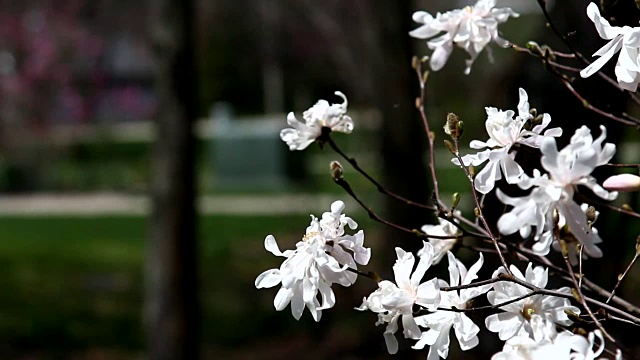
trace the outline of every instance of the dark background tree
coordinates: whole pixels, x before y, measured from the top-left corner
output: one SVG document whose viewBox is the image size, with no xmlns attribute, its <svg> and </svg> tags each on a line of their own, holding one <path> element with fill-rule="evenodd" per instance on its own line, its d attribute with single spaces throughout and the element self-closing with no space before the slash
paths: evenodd
<svg viewBox="0 0 640 360">
<path fill-rule="evenodd" d="M 148 334 L 148 358 L 160 360 L 195 359 L 199 358 L 200 338 L 200 318 L 196 251 L 195 174 L 193 123 L 197 116 L 197 103 L 194 46 L 195 2 L 190 0 L 155 0 L 150 2 L 150 35 L 157 62 L 156 75 L 156 90 L 159 106 L 156 124 L 156 139 L 153 157 L 153 173 L 151 185 L 152 206 L 147 243 L 146 276 L 146 323 Z"/>
</svg>

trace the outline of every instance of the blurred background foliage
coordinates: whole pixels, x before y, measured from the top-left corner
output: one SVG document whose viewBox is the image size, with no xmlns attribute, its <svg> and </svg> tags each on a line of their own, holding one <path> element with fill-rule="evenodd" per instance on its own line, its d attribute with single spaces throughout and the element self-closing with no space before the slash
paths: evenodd
<svg viewBox="0 0 640 360">
<path fill-rule="evenodd" d="M 149 159 L 157 106 L 152 77 L 155 64 L 146 34 L 147 8 L 143 3 L 117 0 L 20 1 L 0 0 L 0 270 L 0 359 L 139 359 L 145 354 L 142 318 L 145 212 L 110 206 L 113 197 L 128 204 L 146 196 L 150 174 Z M 395 2 L 326 0 L 230 1 L 199 1 L 196 40 L 200 90 L 197 152 L 198 182 L 202 204 L 198 230 L 203 316 L 202 346 L 204 358 L 246 359 L 250 358 L 283 359 L 304 353 L 310 359 L 337 358 L 386 358 L 380 328 L 374 328 L 375 316 L 351 310 L 376 286 L 361 279 L 354 289 L 336 289 L 338 304 L 316 325 L 305 312 L 300 322 L 272 309 L 273 290 L 255 290 L 255 275 L 280 263 L 263 249 L 264 236 L 273 233 L 282 248 L 292 248 L 308 224 L 310 212 L 320 216 L 334 199 L 347 197 L 328 177 L 328 163 L 337 156 L 314 145 L 303 153 L 290 153 L 277 136 L 290 109 L 299 115 L 319 98 L 339 102 L 332 92 L 339 90 L 347 94 L 356 129 L 351 136 L 335 136 L 338 143 L 375 177 L 382 177 L 380 145 L 386 135 L 380 131 L 384 121 L 405 121 L 383 116 L 376 98 L 395 98 L 379 82 L 386 65 L 380 58 L 391 42 L 406 41 L 418 55 L 427 52 L 424 42 L 384 38 L 385 28 L 398 25 L 383 17 Z M 445 200 L 455 191 L 465 192 L 469 184 L 451 164 L 440 133 L 447 112 L 454 111 L 465 121 L 466 140 L 483 131 L 484 105 L 515 109 L 522 73 L 553 83 L 540 64 L 529 65 L 526 56 L 494 47 L 495 64 L 490 66 L 485 53 L 479 57 L 470 76 L 462 75 L 466 54 L 456 49 L 445 69 L 431 76 L 427 92 L 427 113 L 436 132 L 438 176 Z M 527 0 L 500 2 L 526 12 L 500 29 L 518 44 L 544 33 L 544 21 Z M 346 209 L 365 229 L 369 246 L 391 249 L 395 243 L 351 201 Z M 374 188 L 347 166 L 344 175 L 375 209 L 385 204 Z M 556 125 L 579 125 L 580 119 L 561 118 L 541 105 L 543 96 L 554 101 L 556 92 L 530 86 L 531 104 L 551 113 Z M 407 10 L 443 11 L 472 1 L 422 1 L 403 4 Z M 90 194 L 95 201 L 87 212 L 74 206 L 78 194 Z M 622 227 L 620 244 L 634 241 L 638 225 Z M 61 207 L 43 211 L 35 200 L 44 194 Z M 285 201 L 298 210 L 268 215 L 268 209 Z M 628 146 L 628 161 L 638 161 L 636 143 Z M 622 293 L 633 294 L 638 284 L 631 279 Z M 398 356 L 425 358 L 426 352 L 403 352 Z M 245 197 L 255 198 L 255 205 L 235 206 Z M 471 213 L 470 199 L 463 197 L 463 211 Z M 417 95 L 417 83 L 411 79 L 409 94 Z M 399 22 L 412 27 L 409 11 Z M 487 351 L 496 351 L 498 344 L 488 339 Z M 629 257 L 628 248 L 619 245 L 621 256 Z M 616 218 L 608 226 L 617 227 L 622 221 Z M 461 253 L 462 258 L 473 259 L 476 255 Z"/>
</svg>

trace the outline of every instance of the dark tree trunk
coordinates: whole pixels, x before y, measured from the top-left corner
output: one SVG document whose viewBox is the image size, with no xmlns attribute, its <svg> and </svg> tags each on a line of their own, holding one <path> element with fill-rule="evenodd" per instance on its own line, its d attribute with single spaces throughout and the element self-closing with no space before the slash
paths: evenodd
<svg viewBox="0 0 640 360">
<path fill-rule="evenodd" d="M 146 292 L 145 317 L 148 334 L 148 359 L 197 359 L 199 355 L 199 308 L 197 298 L 198 282 L 196 256 L 196 217 L 194 205 L 195 191 L 194 141 L 192 133 L 192 125 L 197 114 L 193 40 L 194 10 L 194 0 L 156 0 L 150 2 L 150 34 L 157 61 L 156 78 L 156 88 L 159 104 L 151 183 L 152 211 L 150 218 L 146 252 Z"/>
<path fill-rule="evenodd" d="M 384 172 L 383 184 L 392 191 L 418 202 L 427 203 L 429 196 L 429 184 L 427 180 L 427 169 L 425 165 L 426 133 L 415 107 L 415 98 L 418 94 L 418 81 L 411 67 L 412 47 L 412 38 L 408 35 L 412 25 L 411 16 L 413 12 L 410 1 L 399 1 L 379 6 L 379 16 L 383 23 L 379 40 L 382 45 L 382 60 L 376 73 L 380 78 L 377 84 L 376 102 L 381 108 L 383 117 L 382 138 L 382 161 Z M 386 216 L 393 222 L 411 228 L 417 228 L 429 222 L 430 214 L 387 197 L 386 202 Z M 407 250 L 418 250 L 422 244 L 415 235 L 403 233 L 390 229 L 385 237 L 393 241 Z M 392 250 L 390 255 L 395 258 Z"/>
</svg>

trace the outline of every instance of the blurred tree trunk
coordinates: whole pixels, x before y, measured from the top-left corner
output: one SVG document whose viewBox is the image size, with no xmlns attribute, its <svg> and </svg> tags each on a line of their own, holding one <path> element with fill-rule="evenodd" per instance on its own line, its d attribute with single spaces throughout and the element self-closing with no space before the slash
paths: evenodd
<svg viewBox="0 0 640 360">
<path fill-rule="evenodd" d="M 196 247 L 195 180 L 194 142 L 192 127 L 197 114 L 193 33 L 195 4 L 193 0 L 152 0 L 150 4 L 150 35 L 156 57 L 156 90 L 159 104 L 156 133 L 157 137 L 153 154 L 153 167 L 151 183 L 152 209 L 149 225 L 146 253 L 146 292 L 145 317 L 148 334 L 148 359 L 197 359 L 199 355 L 199 308 L 197 298 L 198 283 L 197 278 Z"/>
<path fill-rule="evenodd" d="M 373 77 L 377 75 L 375 100 L 382 110 L 383 119 L 381 151 L 384 174 L 383 184 L 390 190 L 418 202 L 426 203 L 429 199 L 429 185 L 425 163 L 426 134 L 415 105 L 415 98 L 418 94 L 418 81 L 411 67 L 411 59 L 413 52 L 412 39 L 408 34 L 412 26 L 411 16 L 414 9 L 411 1 L 399 1 L 379 3 L 377 16 L 382 25 L 379 34 L 379 43 L 381 47 L 380 61 Z M 429 221 L 431 214 L 418 208 L 408 206 L 386 196 L 385 202 L 386 216 L 390 221 L 411 228 L 418 228 Z M 413 234 L 404 234 L 390 228 L 384 238 L 399 240 L 406 250 L 417 250 L 421 243 Z M 392 261 L 396 257 L 391 250 Z M 437 120 L 431 119 L 431 122 L 437 124 Z"/>
</svg>

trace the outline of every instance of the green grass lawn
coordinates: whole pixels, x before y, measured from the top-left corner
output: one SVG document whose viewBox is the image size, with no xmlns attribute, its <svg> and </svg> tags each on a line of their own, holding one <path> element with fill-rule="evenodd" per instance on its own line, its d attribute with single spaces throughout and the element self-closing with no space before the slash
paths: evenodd
<svg viewBox="0 0 640 360">
<path fill-rule="evenodd" d="M 58 217 L 2 217 L 0 221 L 0 284 L 0 354 L 23 355 L 27 353 L 48 354 L 41 358 L 66 358 L 65 354 L 95 348 L 116 349 L 138 353 L 145 347 L 142 326 L 144 241 L 146 221 L 143 217 L 108 217 L 86 218 Z M 276 292 L 260 292 L 253 287 L 254 278 L 262 271 L 279 265 L 280 261 L 264 250 L 263 239 L 269 232 L 275 235 L 283 249 L 292 247 L 309 223 L 308 215 L 295 216 L 261 217 L 209 216 L 200 219 L 200 261 L 202 290 L 201 297 L 204 311 L 203 342 L 211 345 L 242 342 L 248 334 L 256 335 L 276 312 L 271 308 L 267 317 L 263 316 Z M 254 326 L 246 327 L 246 319 L 253 319 Z"/>
</svg>

